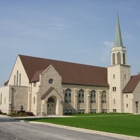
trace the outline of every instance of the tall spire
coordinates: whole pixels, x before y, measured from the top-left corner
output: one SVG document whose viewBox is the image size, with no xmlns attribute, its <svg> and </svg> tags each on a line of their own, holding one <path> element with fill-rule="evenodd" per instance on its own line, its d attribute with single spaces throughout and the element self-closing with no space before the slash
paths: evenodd
<svg viewBox="0 0 140 140">
<path fill-rule="evenodd" d="M 123 48 L 123 44 L 121 34 L 121 29 L 120 28 L 119 17 L 117 13 L 116 27 L 115 39 L 114 46 L 115 47 L 117 47 L 122 46 Z"/>
</svg>

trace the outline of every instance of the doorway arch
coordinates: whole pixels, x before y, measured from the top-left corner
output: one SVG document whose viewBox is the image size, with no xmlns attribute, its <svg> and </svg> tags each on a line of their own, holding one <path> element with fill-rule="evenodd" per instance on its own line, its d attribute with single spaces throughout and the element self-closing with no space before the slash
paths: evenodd
<svg viewBox="0 0 140 140">
<path fill-rule="evenodd" d="M 50 115 L 54 115 L 55 113 L 56 107 L 56 103 L 54 98 L 53 97 L 49 97 L 47 103 L 47 114 Z"/>
</svg>

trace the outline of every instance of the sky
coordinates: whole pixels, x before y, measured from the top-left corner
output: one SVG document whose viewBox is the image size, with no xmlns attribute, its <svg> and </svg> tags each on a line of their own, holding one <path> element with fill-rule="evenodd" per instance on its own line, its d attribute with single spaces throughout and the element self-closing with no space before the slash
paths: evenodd
<svg viewBox="0 0 140 140">
<path fill-rule="evenodd" d="M 140 70 L 140 0 L 0 0 L 0 67 L 0 86 L 9 79 L 11 73 L 18 54 L 45 58 L 65 61 L 96 66 L 107 67 L 111 65 L 110 55 L 111 47 L 113 47 L 115 35 L 116 22 L 117 12 L 119 17 L 122 36 L 123 44 L 126 48 L 127 52 L 127 64 L 131 66 L 131 75 L 137 75 Z"/>
</svg>

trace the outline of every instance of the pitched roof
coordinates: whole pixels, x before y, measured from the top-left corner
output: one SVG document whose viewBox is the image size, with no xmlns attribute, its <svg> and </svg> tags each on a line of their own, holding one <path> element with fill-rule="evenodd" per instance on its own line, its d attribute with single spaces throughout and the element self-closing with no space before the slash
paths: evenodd
<svg viewBox="0 0 140 140">
<path fill-rule="evenodd" d="M 54 67 L 62 77 L 62 83 L 69 84 L 88 85 L 104 86 L 108 86 L 107 79 L 107 68 L 80 64 L 73 63 L 61 61 L 47 59 L 34 57 L 29 56 L 19 55 L 26 72 L 29 79 L 29 81 L 36 80 L 38 79 L 39 81 L 39 75 L 42 72 L 51 65 L 55 66 Z"/>
<path fill-rule="evenodd" d="M 137 85 L 140 80 L 140 75 L 134 75 L 136 76 L 131 76 L 130 80 L 129 81 L 123 91 L 123 93 L 129 93 L 133 92 Z"/>
<path fill-rule="evenodd" d="M 42 95 L 41 99 L 44 99 L 54 88 L 55 87 L 51 87 Z"/>
</svg>

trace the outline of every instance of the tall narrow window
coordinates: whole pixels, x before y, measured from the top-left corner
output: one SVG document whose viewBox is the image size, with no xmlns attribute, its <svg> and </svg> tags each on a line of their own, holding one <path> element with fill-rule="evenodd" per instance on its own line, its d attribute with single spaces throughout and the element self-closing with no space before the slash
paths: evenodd
<svg viewBox="0 0 140 140">
<path fill-rule="evenodd" d="M 115 74 L 113 74 L 113 79 L 115 79 Z"/>
<path fill-rule="evenodd" d="M 33 99 L 34 105 L 35 103 L 35 96 Z"/>
<path fill-rule="evenodd" d="M 84 90 L 82 88 L 80 91 L 79 89 L 78 96 L 78 102 L 80 103 L 84 103 Z"/>
<path fill-rule="evenodd" d="M 106 91 L 103 91 L 102 94 L 102 103 L 106 103 L 107 102 L 106 97 Z"/>
<path fill-rule="evenodd" d="M 17 72 L 17 79 L 16 84 L 18 87 L 18 69 Z"/>
<path fill-rule="evenodd" d="M 66 89 L 65 92 L 65 96 L 64 94 L 65 98 L 64 96 L 65 100 L 65 103 L 71 103 L 71 90 L 70 89 Z"/>
<path fill-rule="evenodd" d="M 0 104 L 2 104 L 2 94 L 1 92 L 0 99 Z"/>
<path fill-rule="evenodd" d="M 91 103 L 96 103 L 96 92 L 93 90 L 92 90 L 90 95 Z"/>
<path fill-rule="evenodd" d="M 115 53 L 113 53 L 112 56 L 112 62 L 114 66 L 115 63 Z"/>
<path fill-rule="evenodd" d="M 121 64 L 121 56 L 120 52 L 118 52 L 117 57 L 117 64 Z"/>
<path fill-rule="evenodd" d="M 123 64 L 126 64 L 125 59 L 125 53 L 123 53 Z"/>
<path fill-rule="evenodd" d="M 16 75 L 14 75 L 14 85 L 16 85 Z"/>
<path fill-rule="evenodd" d="M 19 75 L 19 86 L 21 86 L 21 72 Z"/>
</svg>

